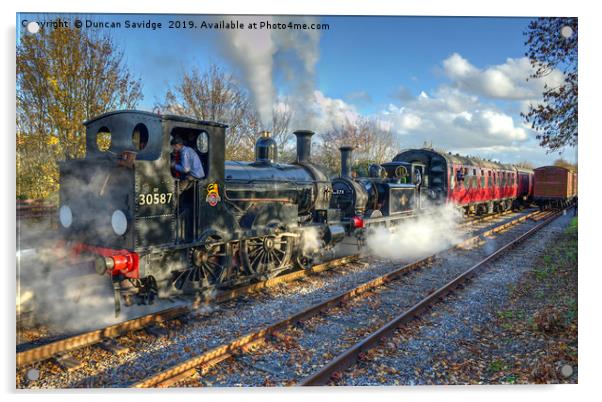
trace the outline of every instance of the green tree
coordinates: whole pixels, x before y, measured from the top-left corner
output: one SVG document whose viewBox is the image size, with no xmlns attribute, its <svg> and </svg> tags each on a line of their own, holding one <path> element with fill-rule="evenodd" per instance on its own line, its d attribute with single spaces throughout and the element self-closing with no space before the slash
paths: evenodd
<svg viewBox="0 0 602 402">
<path fill-rule="evenodd" d="M 560 150 L 566 146 L 576 146 L 578 137 L 578 18 L 539 18 L 531 21 L 525 34 L 526 38 L 525 44 L 527 48 L 526 55 L 529 59 L 535 71 L 530 78 L 539 79 L 545 77 L 556 69 L 564 73 L 564 82 L 557 87 L 545 86 L 543 93 L 543 101 L 535 105 L 530 105 L 527 113 L 522 114 L 527 123 L 538 132 L 537 137 L 540 141 L 540 145 L 551 151 Z"/>
<path fill-rule="evenodd" d="M 38 34 L 23 34 L 17 46 L 16 74 L 17 170 L 17 196 L 25 198 L 45 198 L 58 191 L 58 174 L 57 161 L 62 159 L 79 158 L 85 156 L 85 129 L 81 123 L 97 115 L 111 110 L 133 108 L 142 99 L 141 84 L 139 80 L 134 79 L 123 61 L 123 54 L 115 45 L 110 37 L 99 32 L 68 28 L 42 28 Z"/>
</svg>

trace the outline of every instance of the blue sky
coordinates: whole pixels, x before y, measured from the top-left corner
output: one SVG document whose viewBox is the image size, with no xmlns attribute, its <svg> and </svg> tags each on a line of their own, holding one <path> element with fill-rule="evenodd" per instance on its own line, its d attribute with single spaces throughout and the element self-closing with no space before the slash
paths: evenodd
<svg viewBox="0 0 602 402">
<path fill-rule="evenodd" d="M 525 82 L 529 67 L 524 55 L 524 33 L 530 18 L 384 17 L 278 17 L 281 21 L 329 23 L 329 29 L 317 32 L 263 31 L 251 35 L 243 31 L 236 40 L 229 31 L 167 28 L 169 20 L 192 21 L 239 20 L 243 17 L 152 15 L 69 15 L 62 15 L 73 23 L 76 18 L 100 21 L 151 21 L 163 23 L 163 29 L 108 29 L 118 46 L 123 49 L 126 62 L 132 73 L 142 79 L 144 96 L 140 108 L 149 109 L 163 97 L 168 87 L 177 83 L 183 72 L 197 66 L 202 70 L 213 64 L 221 65 L 248 86 L 257 104 L 294 99 L 301 110 L 309 104 L 318 117 L 310 120 L 318 131 L 345 119 L 367 116 L 380 120 L 395 133 L 400 147 L 419 146 L 425 141 L 432 141 L 435 147 L 511 162 L 530 160 L 537 165 L 547 164 L 558 158 L 558 154 L 548 155 L 538 146 L 533 133 L 522 121 L 520 111 L 537 98 L 543 84 Z M 270 88 L 253 88 L 251 73 L 266 73 L 252 64 L 265 63 L 272 81 Z M 262 48 L 264 39 L 272 43 L 264 58 L 248 56 L 257 48 Z M 23 20 L 51 20 L 53 15 L 21 15 L 16 18 Z M 570 160 L 576 160 L 576 151 L 568 148 L 562 156 Z M 242 49 L 234 47 L 237 39 L 248 42 Z M 250 20 L 262 21 L 270 18 L 254 17 Z M 309 58 L 314 61 L 300 67 Z M 263 96 L 271 91 L 274 96 Z"/>
</svg>

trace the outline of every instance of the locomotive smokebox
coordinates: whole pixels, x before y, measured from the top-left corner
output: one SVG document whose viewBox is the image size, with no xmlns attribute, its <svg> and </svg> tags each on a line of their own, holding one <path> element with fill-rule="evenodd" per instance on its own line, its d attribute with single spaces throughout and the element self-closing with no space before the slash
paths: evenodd
<svg viewBox="0 0 602 402">
<path fill-rule="evenodd" d="M 274 163 L 277 159 L 277 145 L 275 141 L 271 136 L 271 133 L 268 131 L 262 131 L 256 143 L 255 150 L 256 159 L 256 163 L 263 164 L 267 164 Z"/>
<path fill-rule="evenodd" d="M 311 138 L 314 134 L 314 132 L 309 130 L 298 130 L 294 132 L 294 133 L 297 138 L 297 163 L 303 163 L 310 162 L 311 148 Z"/>
<path fill-rule="evenodd" d="M 351 162 L 352 152 L 354 148 L 350 146 L 343 146 L 339 148 L 341 153 L 341 177 L 345 177 L 350 178 L 351 176 Z"/>
</svg>

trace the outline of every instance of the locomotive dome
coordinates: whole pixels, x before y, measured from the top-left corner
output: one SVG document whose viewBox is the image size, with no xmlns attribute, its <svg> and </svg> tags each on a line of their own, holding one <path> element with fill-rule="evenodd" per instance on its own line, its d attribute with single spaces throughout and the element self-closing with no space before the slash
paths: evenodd
<svg viewBox="0 0 602 402">
<path fill-rule="evenodd" d="M 257 140 L 255 148 L 256 163 L 273 163 L 277 161 L 277 145 L 275 141 L 271 136 L 271 133 L 268 131 L 262 131 L 260 136 Z"/>
</svg>

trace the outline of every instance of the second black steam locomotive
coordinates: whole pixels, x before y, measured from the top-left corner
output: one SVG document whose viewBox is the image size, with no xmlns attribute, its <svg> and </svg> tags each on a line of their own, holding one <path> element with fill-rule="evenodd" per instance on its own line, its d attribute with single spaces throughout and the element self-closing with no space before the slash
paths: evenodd
<svg viewBox="0 0 602 402">
<path fill-rule="evenodd" d="M 311 131 L 297 130 L 297 159 L 291 164 L 278 163 L 276 143 L 266 131 L 257 141 L 255 162 L 225 161 L 226 125 L 184 117 L 136 111 L 117 111 L 104 114 L 86 122 L 86 158 L 60 163 L 60 200 L 59 217 L 62 234 L 76 254 L 93 255 L 97 272 L 112 277 L 116 294 L 116 308 L 119 309 L 119 293 L 135 294 L 147 302 L 156 296 L 189 293 L 202 294 L 215 289 L 228 288 L 271 277 L 289 269 L 308 267 L 314 257 L 333 247 L 348 234 L 364 226 L 364 217 L 378 221 L 384 218 L 402 215 L 412 210 L 416 185 L 404 183 L 408 167 L 402 162 L 394 162 L 387 166 L 393 179 L 384 179 L 377 168 L 374 177 L 356 180 L 349 176 L 350 149 L 342 148 L 342 176 L 331 181 L 323 171 L 311 162 Z M 179 181 L 172 176 L 170 141 L 177 137 L 198 154 L 206 176 L 186 191 L 178 192 Z M 105 149 L 100 144 L 110 133 L 110 145 Z"/>
</svg>

